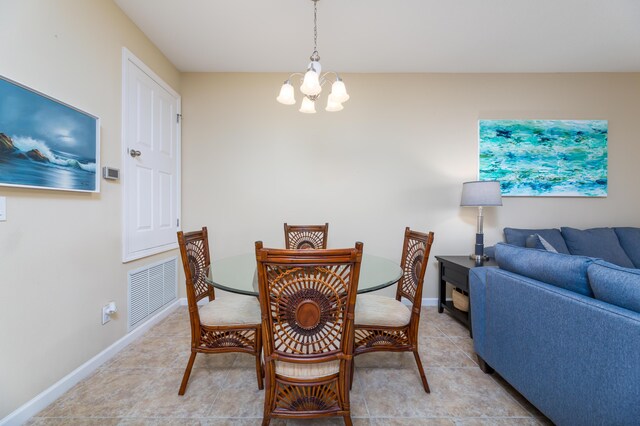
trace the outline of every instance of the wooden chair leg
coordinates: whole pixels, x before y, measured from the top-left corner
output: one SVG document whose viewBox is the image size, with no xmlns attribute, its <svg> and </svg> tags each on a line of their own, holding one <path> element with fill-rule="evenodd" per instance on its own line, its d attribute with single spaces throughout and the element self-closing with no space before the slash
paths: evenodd
<svg viewBox="0 0 640 426">
<path fill-rule="evenodd" d="M 198 352 L 192 351 L 186 368 L 184 374 L 182 382 L 179 391 L 179 395 L 184 395 L 186 388 L 191 372 L 197 353 Z"/>
<path fill-rule="evenodd" d="M 257 353 L 255 356 L 256 367 L 256 371 L 258 383 L 258 389 L 261 390 L 264 388 L 263 381 L 263 375 L 261 359 L 261 354 Z"/>
<path fill-rule="evenodd" d="M 270 423 L 270 418 L 265 416 L 263 419 L 262 424 L 262 426 L 268 426 Z"/>
<path fill-rule="evenodd" d="M 343 418 L 344 418 L 344 422 L 346 426 L 351 426 L 353 425 L 352 420 L 350 415 L 344 415 Z"/>
<path fill-rule="evenodd" d="M 413 352 L 417 365 L 422 382 L 424 389 L 426 393 L 430 393 L 430 389 L 428 383 L 418 352 L 417 347 Z"/>
<path fill-rule="evenodd" d="M 349 390 L 352 390 L 353 383 L 354 379 L 355 363 L 355 359 L 352 358 L 350 373 L 349 386 Z"/>
</svg>

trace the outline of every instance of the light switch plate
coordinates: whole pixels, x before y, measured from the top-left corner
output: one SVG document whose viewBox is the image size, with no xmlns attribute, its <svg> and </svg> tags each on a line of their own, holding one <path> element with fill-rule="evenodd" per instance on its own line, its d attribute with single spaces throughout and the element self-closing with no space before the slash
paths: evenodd
<svg viewBox="0 0 640 426">
<path fill-rule="evenodd" d="M 0 197 L 0 221 L 6 221 L 7 216 L 6 213 L 6 197 Z"/>
</svg>

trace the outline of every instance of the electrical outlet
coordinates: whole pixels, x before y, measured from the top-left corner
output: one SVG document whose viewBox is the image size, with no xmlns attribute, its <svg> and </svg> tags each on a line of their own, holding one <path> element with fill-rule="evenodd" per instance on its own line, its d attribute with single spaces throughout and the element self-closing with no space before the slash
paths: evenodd
<svg viewBox="0 0 640 426">
<path fill-rule="evenodd" d="M 102 307 L 102 323 L 103 325 L 110 321 L 111 320 L 111 316 L 117 312 L 117 308 L 115 302 L 112 301 Z"/>
</svg>

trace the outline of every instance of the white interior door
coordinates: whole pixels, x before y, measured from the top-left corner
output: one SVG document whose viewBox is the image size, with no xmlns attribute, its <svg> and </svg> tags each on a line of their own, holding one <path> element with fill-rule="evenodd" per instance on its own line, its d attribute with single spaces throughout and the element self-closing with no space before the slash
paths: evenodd
<svg viewBox="0 0 640 426">
<path fill-rule="evenodd" d="M 124 200 L 123 205 L 124 239 L 123 261 L 128 261 L 177 248 L 176 232 L 179 228 L 180 204 L 180 96 L 147 67 L 125 49 L 123 56 L 123 165 Z"/>
</svg>

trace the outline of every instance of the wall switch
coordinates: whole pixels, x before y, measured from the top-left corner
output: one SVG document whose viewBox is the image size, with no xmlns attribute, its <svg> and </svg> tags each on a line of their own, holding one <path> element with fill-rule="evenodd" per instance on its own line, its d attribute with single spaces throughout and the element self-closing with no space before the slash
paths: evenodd
<svg viewBox="0 0 640 426">
<path fill-rule="evenodd" d="M 0 197 L 0 221 L 5 221 L 7 220 L 6 209 L 6 197 Z"/>
</svg>

